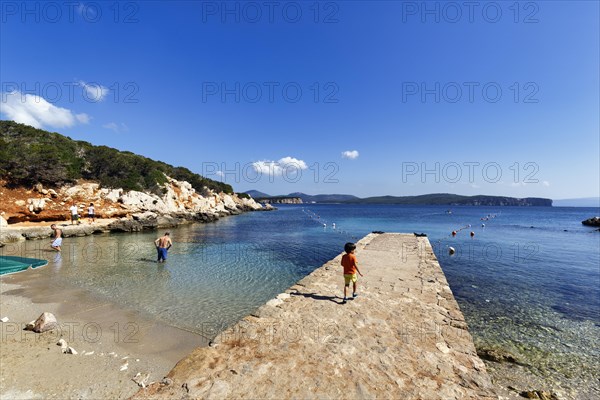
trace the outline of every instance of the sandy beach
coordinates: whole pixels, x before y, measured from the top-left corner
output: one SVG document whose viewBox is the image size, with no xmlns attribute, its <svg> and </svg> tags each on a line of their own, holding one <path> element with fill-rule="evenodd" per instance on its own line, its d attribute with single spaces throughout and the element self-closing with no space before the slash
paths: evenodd
<svg viewBox="0 0 600 400">
<path fill-rule="evenodd" d="M 139 373 L 146 378 L 145 383 L 161 380 L 177 361 L 197 347 L 206 344 L 207 340 L 199 335 L 179 329 L 145 318 L 134 311 L 117 307 L 109 302 L 96 300 L 83 290 L 50 287 L 41 279 L 39 270 L 30 270 L 23 273 L 2 276 L 0 280 L 0 316 L 9 318 L 8 322 L 0 323 L 1 334 L 0 359 L 0 398 L 15 399 L 43 398 L 48 399 L 77 398 L 81 399 L 128 398 L 140 388 L 132 379 Z M 43 312 L 51 312 L 57 317 L 60 329 L 39 334 L 23 330 L 25 324 L 37 318 Z M 63 354 L 57 343 L 61 337 L 79 354 Z"/>
</svg>

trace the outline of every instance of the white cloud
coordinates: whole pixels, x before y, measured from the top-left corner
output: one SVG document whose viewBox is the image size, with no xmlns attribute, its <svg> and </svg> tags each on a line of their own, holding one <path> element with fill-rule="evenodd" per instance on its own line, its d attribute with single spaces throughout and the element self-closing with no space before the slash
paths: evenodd
<svg viewBox="0 0 600 400">
<path fill-rule="evenodd" d="M 84 113 L 78 114 L 74 114 L 71 110 L 53 105 L 40 96 L 29 94 L 23 94 L 17 91 L 9 93 L 1 93 L 0 113 L 4 115 L 11 120 L 38 128 L 50 127 L 55 128 L 60 128 L 71 127 L 78 123 L 86 124 L 90 122 L 91 117 Z"/>
<path fill-rule="evenodd" d="M 83 81 L 79 81 L 78 84 L 84 89 L 85 93 L 84 98 L 88 101 L 92 102 L 96 102 L 103 101 L 109 93 L 109 89 L 108 88 L 96 83 L 87 83 Z"/>
<path fill-rule="evenodd" d="M 550 185 L 551 184 L 547 181 L 544 181 L 542 182 L 543 186 L 549 187 Z"/>
<path fill-rule="evenodd" d="M 102 125 L 102 127 L 108 129 L 112 130 L 116 133 L 118 133 L 127 132 L 129 129 L 127 125 L 123 123 L 118 124 L 114 122 L 109 122 L 109 123 Z"/>
<path fill-rule="evenodd" d="M 79 123 L 86 124 L 87 124 L 90 122 L 91 118 L 88 114 L 82 113 L 80 114 L 76 114 L 75 117 Z"/>
<path fill-rule="evenodd" d="M 300 170 L 304 170 L 308 168 L 307 164 L 303 160 L 297 159 L 293 157 L 287 156 L 289 157 L 284 157 L 276 161 L 263 160 L 254 162 L 252 165 L 255 171 L 260 174 L 265 174 L 275 176 L 279 176 L 285 173 L 294 173 Z"/>
<path fill-rule="evenodd" d="M 350 151 L 343 151 L 342 153 L 342 157 L 345 158 L 353 160 L 359 157 L 359 152 L 356 150 L 352 150 Z"/>
<path fill-rule="evenodd" d="M 223 171 L 219 170 L 215 172 L 216 175 L 220 177 L 224 177 L 225 175 L 225 173 Z"/>
</svg>

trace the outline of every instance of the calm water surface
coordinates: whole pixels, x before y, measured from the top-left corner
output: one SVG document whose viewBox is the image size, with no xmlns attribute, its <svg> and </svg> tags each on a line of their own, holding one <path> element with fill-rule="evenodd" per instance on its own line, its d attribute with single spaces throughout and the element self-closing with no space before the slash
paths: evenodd
<svg viewBox="0 0 600 400">
<path fill-rule="evenodd" d="M 598 208 L 451 207 L 422 206 L 352 205 L 312 205 L 284 205 L 274 212 L 250 213 L 223 219 L 215 223 L 182 227 L 170 230 L 174 244 L 166 264 L 156 264 L 153 242 L 157 233 L 117 234 L 65 239 L 62 258 L 44 250 L 47 241 L 30 241 L 0 249 L 0 254 L 50 258 L 50 264 L 43 268 L 43 275 L 52 285 L 84 287 L 93 295 L 109 299 L 125 307 L 135 309 L 172 325 L 210 336 L 246 315 L 339 253 L 346 241 L 354 241 L 375 230 L 394 232 L 423 232 L 427 233 L 478 346 L 502 347 L 526 362 L 535 373 L 599 389 L 600 353 L 600 234 L 581 224 L 581 220 L 600 214 Z M 458 250 L 454 256 L 448 256 L 448 245 Z M 469 225 L 453 238 L 449 233 Z M 489 214 L 497 217 L 484 220 Z"/>
</svg>

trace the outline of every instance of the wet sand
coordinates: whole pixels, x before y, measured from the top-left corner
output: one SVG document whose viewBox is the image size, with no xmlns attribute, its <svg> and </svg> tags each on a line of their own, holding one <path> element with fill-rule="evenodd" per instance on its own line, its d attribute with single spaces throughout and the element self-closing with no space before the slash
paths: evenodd
<svg viewBox="0 0 600 400">
<path fill-rule="evenodd" d="M 5 275 L 0 278 L 0 317 L 8 317 L 10 321 L 0 324 L 0 398 L 14 399 L 25 398 L 63 399 L 68 398 L 92 399 L 107 398 L 128 398 L 140 388 L 132 379 L 138 373 L 150 375 L 145 383 L 160 381 L 177 361 L 199 346 L 205 346 L 209 340 L 197 334 L 176 328 L 145 317 L 134 311 L 121 308 L 109 302 L 97 299 L 84 290 L 75 288 L 51 287 L 42 277 L 41 270 L 29 270 L 17 274 Z M 45 311 L 54 313 L 60 325 L 59 329 L 39 334 L 23 330 L 25 324 L 33 320 Z M 61 337 L 77 351 L 77 355 L 63 353 L 57 343 Z"/>
</svg>

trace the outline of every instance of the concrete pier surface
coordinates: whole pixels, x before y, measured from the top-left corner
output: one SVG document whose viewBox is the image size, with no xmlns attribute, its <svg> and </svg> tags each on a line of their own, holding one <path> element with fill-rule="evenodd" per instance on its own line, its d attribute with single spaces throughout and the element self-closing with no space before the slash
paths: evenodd
<svg viewBox="0 0 600 400">
<path fill-rule="evenodd" d="M 417 237 L 411 234 L 386 233 L 368 235 L 357 243 L 356 255 L 363 278 L 359 277 L 358 297 L 342 305 L 343 283 L 341 254 L 318 269 L 235 325 L 218 335 L 210 347 L 197 348 L 175 366 L 165 379 L 139 391 L 133 398 L 272 398 L 334 398 L 459 399 L 498 399 L 483 363 L 478 357 L 465 321 L 427 238 Z"/>
</svg>

